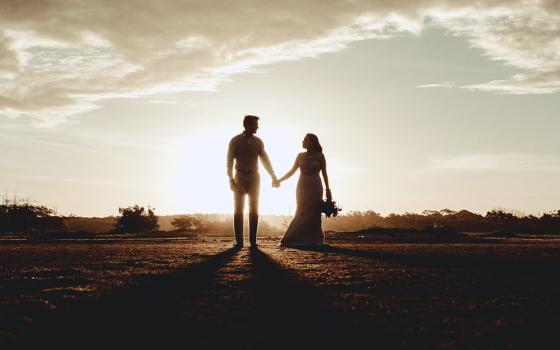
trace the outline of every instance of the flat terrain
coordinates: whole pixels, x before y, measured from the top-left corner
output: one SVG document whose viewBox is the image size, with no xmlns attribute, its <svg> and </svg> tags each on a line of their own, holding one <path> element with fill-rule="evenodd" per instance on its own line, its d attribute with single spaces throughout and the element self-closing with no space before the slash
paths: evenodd
<svg viewBox="0 0 560 350">
<path fill-rule="evenodd" d="M 484 239 L 453 243 L 381 241 L 362 236 L 338 234 L 330 236 L 326 247 L 314 250 L 278 248 L 278 238 L 262 238 L 258 250 L 233 249 L 231 237 L 142 239 L 73 240 L 41 242 L 0 241 L 0 348 L 54 345 L 88 347 L 112 345 L 160 345 L 182 344 L 196 348 L 226 346 L 230 348 L 341 347 L 363 345 L 369 348 L 538 348 L 554 340 L 560 319 L 560 239 Z"/>
</svg>

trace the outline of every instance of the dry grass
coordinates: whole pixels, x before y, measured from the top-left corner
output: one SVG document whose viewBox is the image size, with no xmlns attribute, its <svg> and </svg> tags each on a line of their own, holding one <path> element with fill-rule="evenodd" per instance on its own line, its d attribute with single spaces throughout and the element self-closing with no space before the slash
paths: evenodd
<svg viewBox="0 0 560 350">
<path fill-rule="evenodd" d="M 560 319 L 560 283 L 556 277 L 560 268 L 560 244 L 557 240 L 505 239 L 457 243 L 387 241 L 378 243 L 375 238 L 335 235 L 325 248 L 305 250 L 280 248 L 274 238 L 264 238 L 258 251 L 231 249 L 232 237 L 198 237 L 175 239 L 115 239 L 104 241 L 0 242 L 0 345 L 33 345 L 40 339 L 41 346 L 51 341 L 70 345 L 87 338 L 90 344 L 169 344 L 179 341 L 192 345 L 210 347 L 228 345 L 236 348 L 281 347 L 293 344 L 294 337 L 304 337 L 298 345 L 336 347 L 361 343 L 409 348 L 490 348 L 536 346 L 554 338 L 554 330 Z"/>
</svg>

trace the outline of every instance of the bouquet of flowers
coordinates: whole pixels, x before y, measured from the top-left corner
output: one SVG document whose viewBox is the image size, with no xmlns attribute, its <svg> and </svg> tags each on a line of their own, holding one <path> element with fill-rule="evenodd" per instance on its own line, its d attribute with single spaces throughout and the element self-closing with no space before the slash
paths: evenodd
<svg viewBox="0 0 560 350">
<path fill-rule="evenodd" d="M 327 217 L 331 217 L 331 215 L 335 218 L 338 214 L 342 209 L 342 208 L 337 206 L 336 202 L 331 200 L 332 199 L 326 199 L 328 200 L 323 200 L 321 203 L 321 212 L 324 213 Z"/>
<path fill-rule="evenodd" d="M 327 218 L 331 216 L 336 217 L 338 214 L 342 209 L 343 208 L 337 206 L 335 202 L 332 199 L 332 194 L 330 188 L 327 188 L 326 193 L 326 200 L 322 201 L 321 206 L 321 212 L 326 214 Z"/>
</svg>

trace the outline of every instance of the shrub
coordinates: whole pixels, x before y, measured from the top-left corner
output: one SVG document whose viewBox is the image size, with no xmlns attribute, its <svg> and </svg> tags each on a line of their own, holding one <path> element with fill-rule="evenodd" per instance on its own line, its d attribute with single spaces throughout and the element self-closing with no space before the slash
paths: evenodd
<svg viewBox="0 0 560 350">
<path fill-rule="evenodd" d="M 119 208 L 119 216 L 117 217 L 117 221 L 115 225 L 115 232 L 130 233 L 147 232 L 156 230 L 159 228 L 158 219 L 154 212 L 155 208 L 148 207 L 147 211 L 145 208 L 138 205 L 134 205 L 126 208 Z"/>
<path fill-rule="evenodd" d="M 28 202 L 22 202 L 5 200 L 0 206 L 0 232 L 27 232 L 39 230 L 42 231 L 52 231 L 65 229 L 65 225 L 64 218 L 54 215 L 55 211 L 42 205 L 35 205 Z"/>
<path fill-rule="evenodd" d="M 171 221 L 171 225 L 178 231 L 184 231 L 195 232 L 202 231 L 205 226 L 205 222 L 201 219 L 192 215 L 182 215 L 175 218 Z"/>
</svg>

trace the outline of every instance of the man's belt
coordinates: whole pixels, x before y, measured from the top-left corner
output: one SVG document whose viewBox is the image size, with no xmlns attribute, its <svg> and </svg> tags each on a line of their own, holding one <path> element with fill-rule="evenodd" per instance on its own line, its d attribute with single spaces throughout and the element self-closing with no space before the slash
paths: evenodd
<svg viewBox="0 0 560 350">
<path fill-rule="evenodd" d="M 257 173 L 257 171 L 255 170 L 250 170 L 236 169 L 236 172 L 239 172 L 244 174 L 248 174 Z"/>
</svg>

